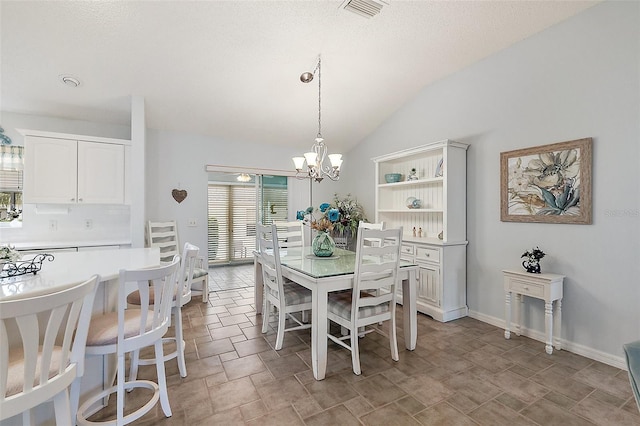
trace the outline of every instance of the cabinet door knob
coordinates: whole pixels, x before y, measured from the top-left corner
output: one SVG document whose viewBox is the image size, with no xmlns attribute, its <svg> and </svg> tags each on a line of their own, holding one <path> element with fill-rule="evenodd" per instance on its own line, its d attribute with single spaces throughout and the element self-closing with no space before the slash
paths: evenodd
<svg viewBox="0 0 640 426">
<path fill-rule="evenodd" d="M 84 200 L 81 198 L 79 198 L 78 201 L 81 202 Z"/>
<path fill-rule="evenodd" d="M 71 198 L 70 201 L 75 201 L 75 198 Z"/>
</svg>

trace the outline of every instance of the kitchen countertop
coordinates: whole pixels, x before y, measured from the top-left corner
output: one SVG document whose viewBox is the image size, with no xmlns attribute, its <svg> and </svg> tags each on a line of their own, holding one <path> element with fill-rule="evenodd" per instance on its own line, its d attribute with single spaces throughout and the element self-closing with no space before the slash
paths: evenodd
<svg viewBox="0 0 640 426">
<path fill-rule="evenodd" d="M 84 281 L 95 274 L 99 274 L 101 283 L 118 278 L 120 269 L 135 269 L 153 266 L 160 264 L 160 252 L 158 247 L 153 248 L 110 249 L 73 252 L 54 253 L 54 261 L 45 260 L 42 265 L 42 269 L 36 274 L 30 274 L 0 279 L 0 300 L 30 297 L 56 292 L 76 283 Z"/>
<path fill-rule="evenodd" d="M 131 240 L 111 240 L 77 241 L 71 240 L 69 241 L 51 241 L 21 242 L 11 243 L 10 245 L 15 247 L 18 250 L 52 249 L 60 248 L 79 247 L 89 247 L 112 246 L 118 246 L 131 245 Z"/>
</svg>

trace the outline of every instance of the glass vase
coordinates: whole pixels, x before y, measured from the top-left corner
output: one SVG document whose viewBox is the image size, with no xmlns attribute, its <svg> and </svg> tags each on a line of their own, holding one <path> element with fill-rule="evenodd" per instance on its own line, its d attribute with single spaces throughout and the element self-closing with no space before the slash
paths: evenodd
<svg viewBox="0 0 640 426">
<path fill-rule="evenodd" d="M 312 242 L 312 250 L 315 256 L 322 257 L 328 257 L 332 255 L 335 249 L 335 243 L 331 236 L 327 232 L 323 231 L 318 231 Z"/>
</svg>

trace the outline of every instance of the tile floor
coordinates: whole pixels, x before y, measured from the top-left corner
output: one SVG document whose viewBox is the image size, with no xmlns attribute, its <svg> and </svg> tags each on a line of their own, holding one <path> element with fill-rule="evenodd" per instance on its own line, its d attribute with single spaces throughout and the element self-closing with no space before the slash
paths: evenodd
<svg viewBox="0 0 640 426">
<path fill-rule="evenodd" d="M 520 336 L 505 341 L 502 329 L 469 318 L 441 324 L 419 313 L 418 347 L 412 352 L 405 350 L 401 329 L 399 333 L 400 362 L 393 362 L 389 356 L 388 341 L 375 333 L 367 335 L 361 342 L 362 376 L 352 374 L 349 352 L 331 343 L 327 379 L 315 382 L 310 369 L 309 330 L 287 333 L 283 349 L 276 352 L 273 347 L 276 338 L 272 328 L 266 336 L 261 333 L 261 316 L 256 314 L 253 297 L 253 266 L 214 268 L 210 276 L 211 297 L 208 305 L 195 298 L 183 311 L 189 375 L 184 379 L 179 376 L 175 361 L 167 361 L 168 387 L 173 416 L 165 419 L 159 406 L 135 423 L 143 425 L 385 425 L 640 425 L 640 414 L 632 395 L 627 372 L 565 351 L 556 351 L 550 356 L 545 353 L 543 343 Z M 144 367 L 139 376 L 155 379 L 154 367 Z M 132 407 L 144 396 L 133 393 L 127 396 Z M 105 417 L 114 411 L 111 405 L 95 417 Z"/>
</svg>

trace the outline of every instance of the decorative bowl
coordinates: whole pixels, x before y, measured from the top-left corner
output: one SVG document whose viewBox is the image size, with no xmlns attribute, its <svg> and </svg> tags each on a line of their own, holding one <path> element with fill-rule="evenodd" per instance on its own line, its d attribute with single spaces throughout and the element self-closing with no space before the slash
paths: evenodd
<svg viewBox="0 0 640 426">
<path fill-rule="evenodd" d="M 393 183 L 400 182 L 402 178 L 402 174 L 398 173 L 388 173 L 390 174 L 385 174 L 385 181 L 388 183 Z"/>
<path fill-rule="evenodd" d="M 418 209 L 422 207 L 422 201 L 413 197 L 408 197 L 405 202 L 408 209 Z"/>
</svg>

